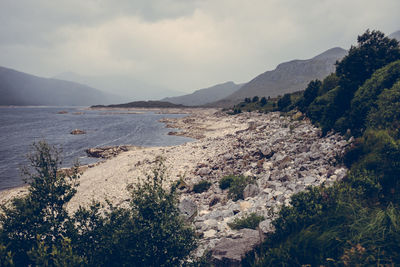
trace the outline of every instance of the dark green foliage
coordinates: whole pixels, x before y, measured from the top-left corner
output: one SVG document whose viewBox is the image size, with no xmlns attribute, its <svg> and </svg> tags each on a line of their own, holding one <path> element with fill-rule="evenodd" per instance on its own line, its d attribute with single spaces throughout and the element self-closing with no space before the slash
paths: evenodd
<svg viewBox="0 0 400 267">
<path fill-rule="evenodd" d="M 366 83 L 357 90 L 351 102 L 350 120 L 352 124 L 351 127 L 353 133 L 360 135 L 365 127 L 366 119 L 371 110 L 377 106 L 377 100 L 384 89 L 391 89 L 396 83 L 400 82 L 400 60 L 388 65 L 377 71 L 372 75 L 371 79 L 367 80 Z M 381 105 L 381 113 L 387 108 Z M 386 104 L 390 104 L 394 101 L 386 101 Z M 395 91 L 397 89 L 392 89 Z M 397 84 L 397 88 L 399 85 Z"/>
<path fill-rule="evenodd" d="M 298 107 L 300 111 L 304 112 L 306 109 L 311 103 L 318 95 L 318 93 L 321 89 L 322 84 L 321 81 L 317 80 L 310 82 L 305 90 L 301 99 L 298 104 Z"/>
<path fill-rule="evenodd" d="M 233 222 L 232 223 L 228 223 L 228 226 L 232 229 L 233 229 L 237 230 L 246 228 L 251 229 L 255 229 L 258 227 L 259 223 L 265 219 L 264 216 L 258 215 L 255 213 L 251 213 L 246 216 L 241 218 L 235 218 Z"/>
<path fill-rule="evenodd" d="M 71 216 L 65 211 L 65 206 L 76 192 L 78 174 L 77 167 L 73 168 L 69 175 L 59 170 L 60 163 L 58 150 L 41 141 L 34 145 L 35 151 L 30 157 L 34 172 L 28 171 L 29 193 L 24 198 L 15 199 L 9 207 L 2 206 L 0 237 L 0 254 L 1 266 L 29 266 L 179 266 L 196 246 L 196 240 L 193 229 L 187 226 L 181 217 L 177 207 L 177 197 L 174 189 L 169 190 L 165 189 L 164 169 L 161 163 L 155 170 L 140 183 L 133 186 L 129 208 L 114 207 L 110 203 L 106 208 L 98 203 L 94 203 L 87 209 L 81 207 Z"/>
<path fill-rule="evenodd" d="M 291 95 L 289 94 L 285 94 L 284 96 L 279 99 L 277 103 L 278 107 L 278 110 L 283 111 L 291 104 Z"/>
<path fill-rule="evenodd" d="M 201 193 L 207 191 L 210 187 L 212 184 L 208 181 L 202 180 L 204 181 L 201 181 L 193 186 L 193 192 L 197 193 Z"/>
<path fill-rule="evenodd" d="M 0 219 L 2 226 L 1 239 L 14 254 L 14 261 L 16 265 L 27 265 L 31 262 L 28 256 L 27 251 L 34 249 L 38 246 L 38 238 L 50 247 L 56 246 L 60 244 L 62 240 L 69 235 L 72 227 L 70 219 L 65 209 L 65 204 L 74 196 L 78 182 L 78 171 L 77 167 L 73 168 L 72 174 L 68 176 L 63 172 L 59 172 L 59 167 L 61 163 L 59 156 L 59 151 L 54 147 L 50 146 L 43 142 L 33 144 L 35 151 L 29 157 L 31 168 L 25 170 L 26 179 L 29 184 L 29 194 L 25 197 L 14 199 L 11 207 L 2 206 L 3 213 Z"/>
<path fill-rule="evenodd" d="M 321 87 L 318 93 L 318 96 L 322 95 L 335 88 L 338 86 L 339 86 L 339 79 L 336 74 L 337 73 L 332 73 L 324 79 L 321 85 Z"/>
<path fill-rule="evenodd" d="M 219 183 L 219 187 L 223 190 L 229 188 L 234 179 L 235 176 L 233 175 L 228 175 L 230 176 L 226 176 L 220 179 Z"/>
<path fill-rule="evenodd" d="M 254 178 L 250 177 L 242 176 L 244 175 L 237 176 L 233 175 L 229 175 L 229 176 L 224 177 L 219 181 L 219 185 L 222 190 L 229 188 L 228 189 L 228 197 L 235 201 L 240 200 L 238 199 L 243 199 L 243 192 L 245 187 L 249 184 L 254 183 Z"/>
<path fill-rule="evenodd" d="M 258 96 L 254 96 L 252 99 L 253 104 L 254 103 L 259 101 L 259 97 Z"/>
<path fill-rule="evenodd" d="M 392 135 L 398 139 L 400 139 L 400 90 L 400 80 L 390 89 L 385 89 L 379 96 L 374 107 L 372 107 L 368 115 L 367 122 L 367 127 L 378 129 L 389 129 L 392 133 Z"/>
<path fill-rule="evenodd" d="M 264 97 L 263 96 L 260 100 L 260 104 L 262 107 L 266 105 L 267 103 L 267 99 Z"/>
<path fill-rule="evenodd" d="M 244 101 L 246 103 L 250 103 L 251 101 L 251 99 L 249 98 L 245 98 Z"/>
</svg>

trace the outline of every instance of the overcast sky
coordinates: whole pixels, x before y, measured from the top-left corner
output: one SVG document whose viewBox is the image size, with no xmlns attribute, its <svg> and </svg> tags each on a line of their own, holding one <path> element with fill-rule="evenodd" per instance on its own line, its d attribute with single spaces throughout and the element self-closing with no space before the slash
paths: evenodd
<svg viewBox="0 0 400 267">
<path fill-rule="evenodd" d="M 84 75 L 128 75 L 145 82 L 164 85 L 169 88 L 187 92 L 230 80 L 240 83 L 248 81 L 264 71 L 274 69 L 278 63 L 294 59 L 308 59 L 336 45 L 347 49 L 356 42 L 356 37 L 368 28 L 381 30 L 387 34 L 400 30 L 400 0 L 187 0 L 0 0 L 0 65 L 41 76 L 49 77 L 69 71 Z"/>
</svg>

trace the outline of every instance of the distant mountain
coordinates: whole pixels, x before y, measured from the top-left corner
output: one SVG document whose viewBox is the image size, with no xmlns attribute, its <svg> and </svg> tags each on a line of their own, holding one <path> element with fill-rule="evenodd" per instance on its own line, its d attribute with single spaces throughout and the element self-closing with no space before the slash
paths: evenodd
<svg viewBox="0 0 400 267">
<path fill-rule="evenodd" d="M 168 97 L 161 100 L 166 101 L 176 104 L 181 104 L 189 106 L 193 106 L 202 105 L 213 102 L 217 101 L 226 97 L 238 90 L 243 84 L 236 84 L 231 81 L 224 83 L 220 84 L 207 88 L 197 90 L 191 94 L 181 96 L 173 97 Z"/>
<path fill-rule="evenodd" d="M 0 105 L 51 105 L 58 106 L 62 105 L 81 106 L 86 106 L 101 103 L 108 104 L 112 103 L 116 100 L 115 96 L 110 95 L 85 85 L 63 80 L 43 78 L 35 76 L 4 67 L 0 67 Z"/>
<path fill-rule="evenodd" d="M 158 100 L 170 96 L 177 96 L 182 94 L 182 92 L 176 91 L 160 86 L 139 81 L 130 76 L 122 75 L 93 76 L 84 76 L 71 72 L 65 72 L 54 77 L 54 78 L 66 80 L 81 83 L 96 88 L 100 90 L 120 96 L 119 103 L 126 101 L 141 100 Z"/>
<path fill-rule="evenodd" d="M 128 103 L 120 104 L 106 105 L 108 106 L 102 105 L 96 105 L 90 107 L 92 108 L 183 108 L 188 107 L 180 104 L 174 104 L 169 102 L 163 101 L 136 101 Z"/>
<path fill-rule="evenodd" d="M 398 31 L 397 31 L 389 35 L 390 38 L 395 39 L 397 39 L 400 43 L 400 30 Z"/>
<path fill-rule="evenodd" d="M 331 73 L 335 71 L 335 63 L 346 55 L 347 51 L 341 48 L 337 47 L 328 50 L 319 55 L 307 60 L 295 60 L 279 64 L 275 70 L 269 71 L 259 75 L 249 82 L 245 84 L 237 91 L 214 104 L 218 106 L 229 106 L 245 99 L 243 98 L 257 96 L 269 96 L 273 97 L 305 89 L 306 85 L 312 80 L 317 79 L 322 79 Z"/>
</svg>

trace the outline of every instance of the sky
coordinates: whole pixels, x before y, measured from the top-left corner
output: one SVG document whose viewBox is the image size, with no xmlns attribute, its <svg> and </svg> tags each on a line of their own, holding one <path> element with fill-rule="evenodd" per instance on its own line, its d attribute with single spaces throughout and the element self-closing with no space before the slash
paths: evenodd
<svg viewBox="0 0 400 267">
<path fill-rule="evenodd" d="M 128 76 L 150 84 L 157 84 L 174 90 L 188 92 L 227 81 L 239 83 L 247 82 L 259 74 L 273 69 L 280 63 L 295 59 L 308 59 L 330 48 L 338 46 L 348 49 L 366 29 L 378 29 L 387 34 L 400 30 L 400 0 L 190 0 L 0 0 L 0 65 L 43 77 L 52 77 L 64 72 L 72 72 L 86 76 L 107 76 L 111 75 Z"/>
</svg>

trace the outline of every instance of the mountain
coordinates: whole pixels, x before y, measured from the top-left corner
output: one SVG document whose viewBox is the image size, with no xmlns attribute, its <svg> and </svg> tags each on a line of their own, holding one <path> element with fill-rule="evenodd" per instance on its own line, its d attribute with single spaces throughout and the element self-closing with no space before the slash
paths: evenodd
<svg viewBox="0 0 400 267">
<path fill-rule="evenodd" d="M 168 97 L 161 100 L 176 104 L 181 104 L 189 106 L 193 106 L 202 105 L 213 102 L 217 101 L 226 97 L 238 90 L 242 85 L 240 84 L 236 84 L 231 81 L 224 83 L 220 84 L 207 88 L 197 90 L 191 94 L 184 95 L 175 97 Z"/>
<path fill-rule="evenodd" d="M 121 75 L 93 76 L 84 76 L 71 72 L 66 72 L 53 77 L 55 78 L 85 84 L 103 91 L 106 92 L 121 96 L 120 100 L 117 102 L 123 102 L 129 100 L 158 100 L 170 96 L 177 96 L 182 94 L 182 92 L 176 91 L 160 86 L 139 81 L 129 76 Z"/>
<path fill-rule="evenodd" d="M 389 35 L 390 38 L 395 39 L 397 39 L 400 43 L 400 30 L 398 31 L 397 31 Z"/>
<path fill-rule="evenodd" d="M 245 84 L 237 91 L 225 98 L 215 103 L 218 106 L 229 106 L 243 100 L 243 99 L 247 97 L 260 96 L 258 97 L 267 96 L 276 97 L 276 96 L 305 89 L 307 85 L 311 80 L 318 79 L 322 79 L 331 73 L 335 71 L 335 63 L 346 55 L 347 51 L 341 48 L 337 47 L 328 50 L 319 55 L 307 60 L 295 60 L 279 64 L 275 70 L 265 72 L 259 75 L 249 82 Z"/>
<path fill-rule="evenodd" d="M 0 67 L 0 105 L 49 105 L 58 106 L 63 105 L 80 106 L 84 106 L 101 103 L 106 104 L 112 103 L 117 100 L 114 96 L 102 92 L 93 88 L 80 84 L 68 81 L 53 79 L 43 78 L 35 76 L 4 67 Z"/>
</svg>

